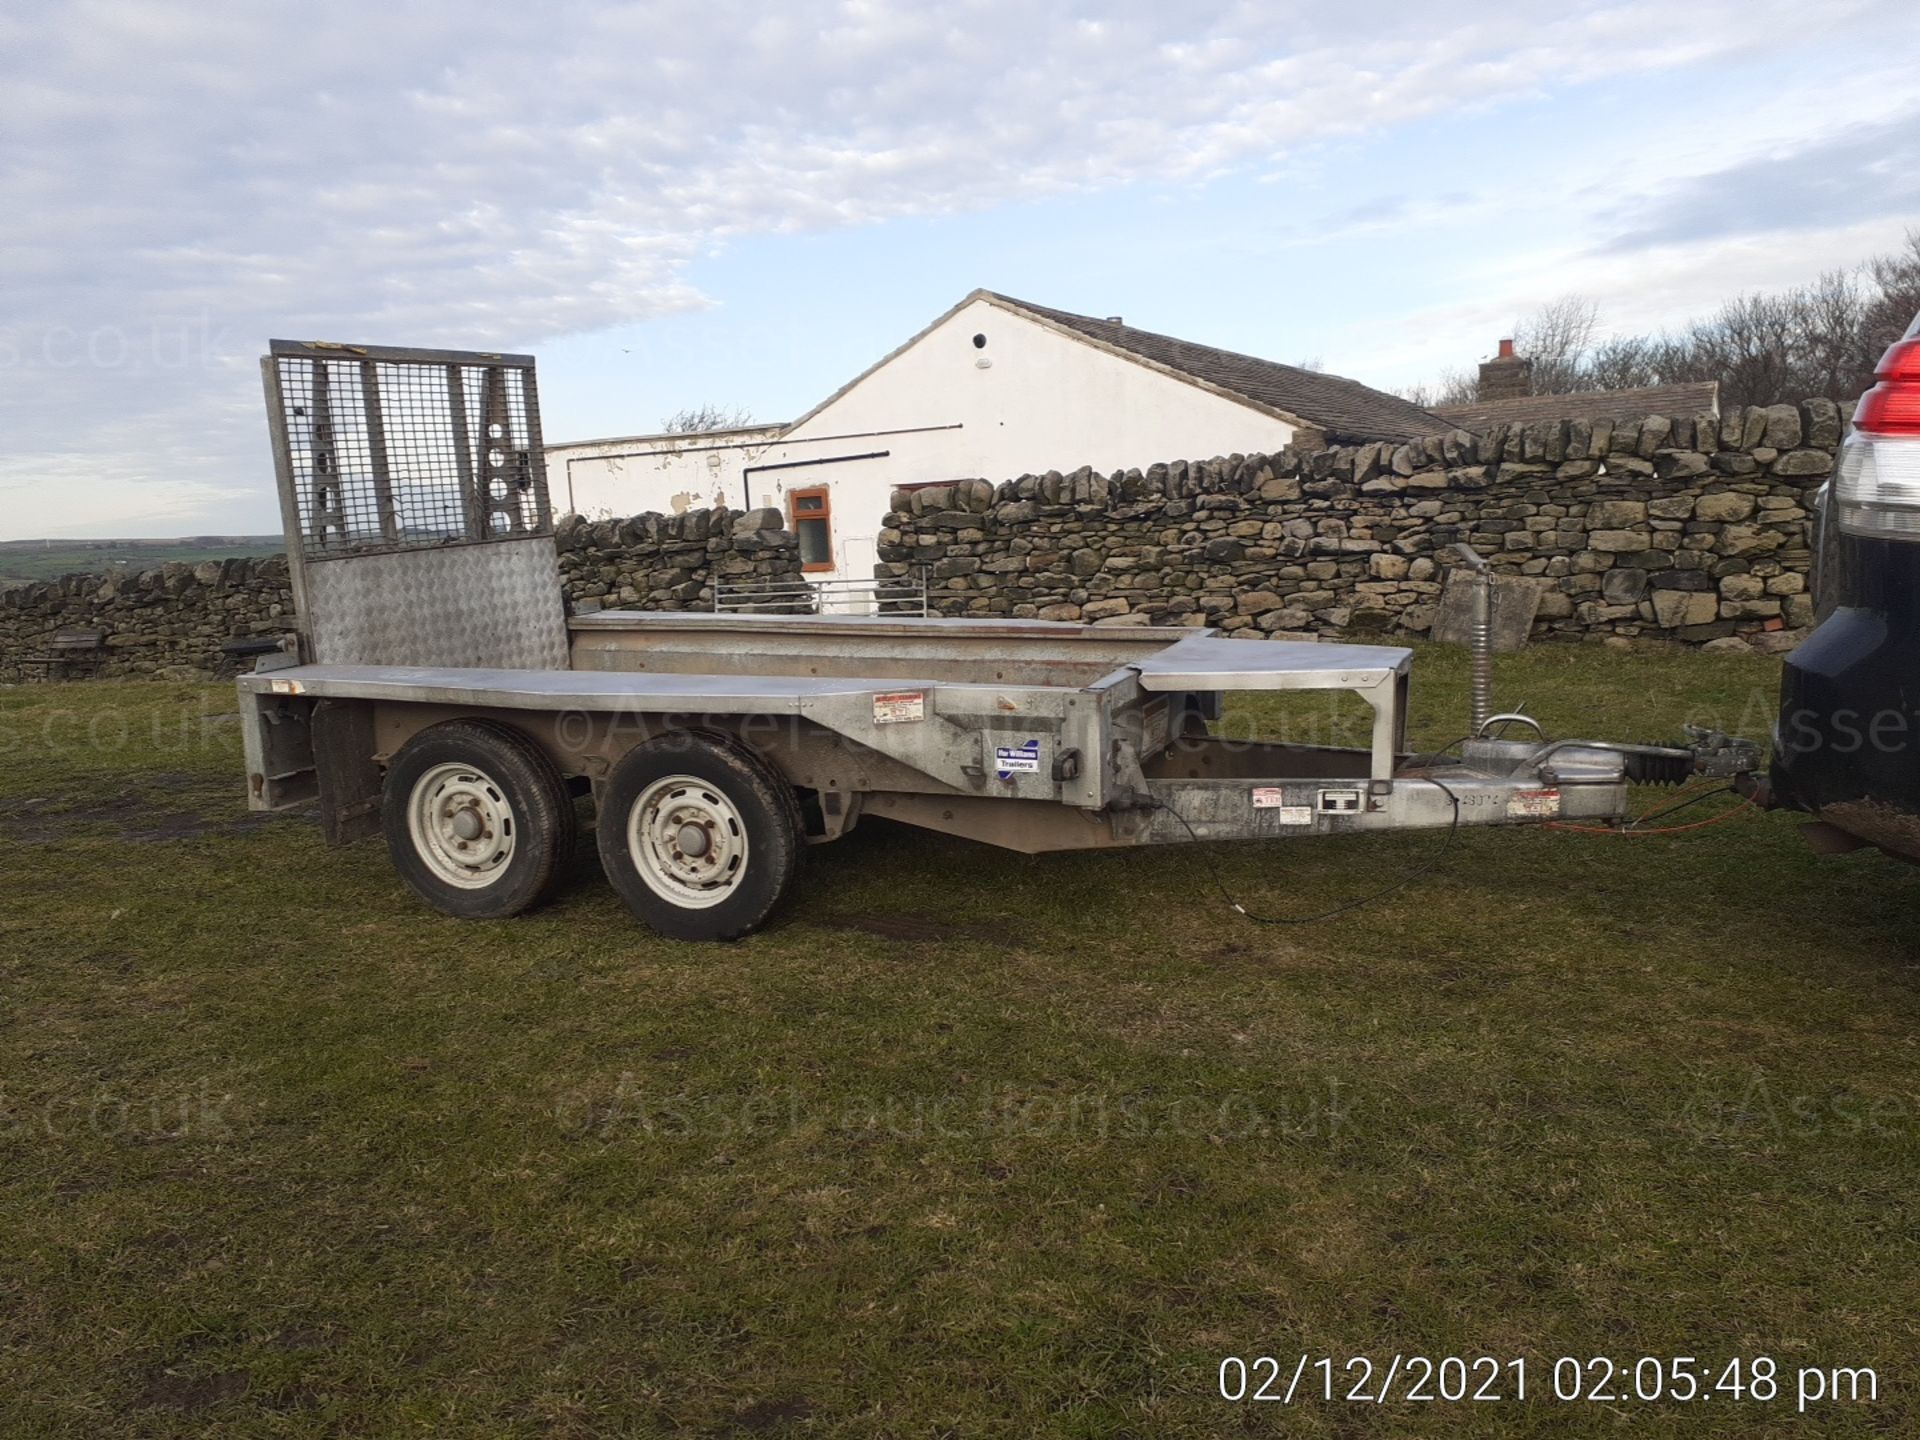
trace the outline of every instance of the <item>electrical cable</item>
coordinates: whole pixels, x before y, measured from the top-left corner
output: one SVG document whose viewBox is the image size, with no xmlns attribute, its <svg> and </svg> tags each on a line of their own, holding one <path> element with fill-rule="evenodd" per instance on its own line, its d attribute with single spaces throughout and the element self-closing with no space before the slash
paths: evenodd
<svg viewBox="0 0 1920 1440">
<path fill-rule="evenodd" d="M 1443 782 L 1423 776 L 1424 783 L 1433 785 L 1447 795 L 1451 805 L 1451 818 L 1445 836 L 1429 859 L 1382 889 L 1314 914 L 1294 917 L 1261 915 L 1250 910 L 1236 899 L 1216 874 L 1209 877 L 1229 907 L 1247 919 L 1261 925 L 1290 926 L 1317 923 L 1374 903 L 1405 888 L 1435 870 L 1451 850 L 1459 830 L 1460 818 L 1460 802 L 1456 793 Z M 1171 815 L 1182 824 L 1191 839 L 1197 843 L 1201 839 L 1188 820 L 1169 805 L 1155 797 L 1153 805 Z"/>
<path fill-rule="evenodd" d="M 1644 820 L 1634 821 L 1619 827 L 1588 826 L 1558 822 L 1548 822 L 1545 828 L 1572 833 L 1590 834 L 1616 838 L 1638 838 L 1644 836 L 1679 834 L 1713 826 L 1746 814 L 1754 808 L 1751 797 L 1741 796 L 1739 803 L 1708 819 L 1677 826 L 1658 827 L 1649 829 L 1637 828 Z M 1726 789 L 1703 794 L 1695 799 L 1706 799 L 1711 794 L 1728 793 Z"/>
<path fill-rule="evenodd" d="M 1705 800 L 1723 794 L 1734 793 L 1734 787 L 1729 784 L 1697 793 L 1688 798 L 1681 799 L 1665 808 L 1639 817 L 1629 822 L 1626 828 L 1631 830 L 1687 809 Z"/>
<path fill-rule="evenodd" d="M 1444 759 L 1448 752 L 1474 738 L 1472 735 L 1464 735 L 1432 751 L 1409 755 L 1403 763 L 1415 768 Z"/>
</svg>

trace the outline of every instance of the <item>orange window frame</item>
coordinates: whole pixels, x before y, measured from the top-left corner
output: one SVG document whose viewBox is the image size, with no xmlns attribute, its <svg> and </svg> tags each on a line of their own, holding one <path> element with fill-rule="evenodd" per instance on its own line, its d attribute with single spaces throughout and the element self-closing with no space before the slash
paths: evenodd
<svg viewBox="0 0 1920 1440">
<path fill-rule="evenodd" d="M 802 562 L 802 572 L 828 571 L 835 568 L 833 533 L 831 519 L 830 487 L 821 486 L 789 490 L 787 495 L 789 524 L 797 538 L 801 532 L 799 528 L 801 520 L 822 522 L 826 528 L 826 561 Z M 803 499 L 817 499 L 820 504 L 801 513 L 798 502 Z"/>
</svg>

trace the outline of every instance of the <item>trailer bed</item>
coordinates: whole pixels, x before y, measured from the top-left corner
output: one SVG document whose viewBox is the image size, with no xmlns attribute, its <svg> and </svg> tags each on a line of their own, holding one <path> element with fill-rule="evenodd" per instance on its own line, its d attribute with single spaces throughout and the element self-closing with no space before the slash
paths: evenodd
<svg viewBox="0 0 1920 1440">
<path fill-rule="evenodd" d="M 994 668 L 1046 666 L 1041 684 L 1072 686 L 1082 674 L 1090 684 L 1130 669 L 1147 691 L 1370 689 L 1407 675 L 1412 653 L 1404 648 L 1274 641 L 1236 642 L 1204 629 L 1111 632 L 1065 622 L 920 619 L 892 622 L 857 616 L 754 616 L 610 611 L 571 620 L 574 668 L 563 671 L 441 666 L 299 665 L 241 679 L 248 688 L 309 695 L 611 709 L 625 700 L 680 705 L 708 700 L 756 703 L 853 694 L 911 686 L 994 685 Z M 642 645 L 595 643 L 608 634 L 637 638 Z M 952 678 L 954 664 L 967 666 L 965 680 Z M 813 673 L 791 674 L 796 657 Z"/>
<path fill-rule="evenodd" d="M 748 616 L 614 611 L 572 621 L 572 670 L 516 670 L 496 667 L 299 665 L 244 678 L 241 687 L 258 695 L 402 705 L 624 716 L 694 716 L 725 727 L 732 716 L 791 716 L 920 771 L 940 789 L 1103 808 L 1119 793 L 1143 789 L 1141 765 L 1168 747 L 1190 711 L 1217 713 L 1217 696 L 1224 691 L 1346 690 L 1374 709 L 1373 735 L 1358 773 L 1389 782 L 1403 737 L 1407 649 L 1229 639 L 1208 630 L 1151 631 L 1050 622 L 831 616 Z"/>
<path fill-rule="evenodd" d="M 328 665 L 302 665 L 240 678 L 241 687 L 254 693 L 520 709 L 614 712 L 697 709 L 743 713 L 802 713 L 808 701 L 863 696 L 909 683 L 931 690 L 936 682 L 869 679 L 596 671 L 538 671 L 477 668 Z"/>
</svg>

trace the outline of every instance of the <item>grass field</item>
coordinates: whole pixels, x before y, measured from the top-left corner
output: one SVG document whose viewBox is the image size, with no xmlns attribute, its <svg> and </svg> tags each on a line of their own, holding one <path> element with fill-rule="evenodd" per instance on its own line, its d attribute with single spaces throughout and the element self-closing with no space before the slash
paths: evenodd
<svg viewBox="0 0 1920 1440">
<path fill-rule="evenodd" d="M 0 1436 L 183 1436 L 744 1434 L 1101 1436 L 1914 1433 L 1920 1328 L 1920 873 L 1876 857 L 1816 858 L 1782 815 L 1634 842 L 1542 831 L 1463 834 L 1433 876 L 1327 925 L 1262 929 L 1224 907 L 1210 875 L 1256 909 L 1298 914 L 1374 888 L 1428 856 L 1438 836 L 1026 859 L 876 823 L 812 857 L 803 892 L 778 927 L 732 947 L 677 946 L 638 930 L 591 869 L 538 914 L 496 925 L 444 920 L 403 893 L 376 842 L 329 853 L 309 822 L 244 818 L 228 691 L 106 683 L 0 690 Z M 1691 717 L 1765 734 L 1774 662 L 1584 647 L 1541 649 L 1503 663 L 1500 689 L 1560 730 L 1656 739 Z M 1496 1403 L 1227 1403 L 1215 1391 L 1224 1357 L 1526 1357 L 1529 1399 Z M 1710 1402 L 1554 1401 L 1554 1357 L 1698 1357 Z M 1452 740 L 1465 708 L 1460 657 L 1433 650 L 1416 661 L 1416 740 Z M 1879 1400 L 1794 1413 L 1793 1376 L 1806 1367 L 1874 1366 Z M 1780 1368 L 1772 1402 L 1710 1389 L 1729 1359 L 1766 1356 Z"/>
<path fill-rule="evenodd" d="M 197 564 L 207 560 L 276 554 L 285 547 L 279 535 L 259 536 L 209 537 L 203 540 L 156 541 L 152 540 L 69 540 L 0 542 L 0 582 L 27 582 L 51 580 L 70 573 L 100 574 L 117 569 L 140 572 L 174 561 Z"/>
</svg>

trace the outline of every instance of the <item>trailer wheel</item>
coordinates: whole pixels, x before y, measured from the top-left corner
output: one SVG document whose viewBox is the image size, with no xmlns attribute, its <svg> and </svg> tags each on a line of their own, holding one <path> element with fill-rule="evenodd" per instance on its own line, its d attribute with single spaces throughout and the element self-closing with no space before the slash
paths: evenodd
<svg viewBox="0 0 1920 1440">
<path fill-rule="evenodd" d="M 436 909 L 459 918 L 492 919 L 516 915 L 539 902 L 569 865 L 577 843 L 577 823 L 565 782 L 543 752 L 518 731 L 502 724 L 466 720 L 441 723 L 417 734 L 402 748 L 387 772 L 383 788 L 382 821 L 393 865 L 407 885 Z"/>
<path fill-rule="evenodd" d="M 790 888 L 804 848 L 797 800 L 790 786 L 751 753 L 725 740 L 684 731 L 654 738 L 634 748 L 614 768 L 598 802 L 597 841 L 605 873 L 631 911 L 658 934 L 680 940 L 733 940 L 748 934 L 765 921 Z"/>
</svg>

